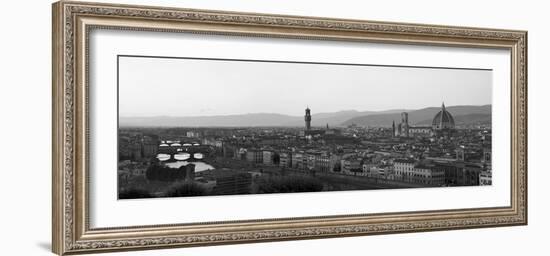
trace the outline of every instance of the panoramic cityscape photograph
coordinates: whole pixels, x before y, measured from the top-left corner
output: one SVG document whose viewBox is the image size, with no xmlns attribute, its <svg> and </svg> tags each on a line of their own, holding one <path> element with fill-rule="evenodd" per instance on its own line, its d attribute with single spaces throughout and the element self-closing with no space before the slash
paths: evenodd
<svg viewBox="0 0 550 256">
<path fill-rule="evenodd" d="M 393 66 L 344 63 L 303 62 L 119 55 L 118 60 L 118 199 L 130 199 L 311 192 L 387 189 L 445 188 L 460 186 L 486 186 L 492 184 L 491 156 L 492 152 L 492 70 L 442 67 Z"/>
</svg>

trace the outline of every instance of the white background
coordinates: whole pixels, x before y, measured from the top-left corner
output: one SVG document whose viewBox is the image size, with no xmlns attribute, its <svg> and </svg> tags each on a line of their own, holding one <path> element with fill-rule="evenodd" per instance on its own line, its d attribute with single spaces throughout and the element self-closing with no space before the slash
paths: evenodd
<svg viewBox="0 0 550 256">
<path fill-rule="evenodd" d="M 338 254 L 355 255 L 375 254 L 379 255 L 414 254 L 433 255 L 496 254 L 505 255 L 514 254 L 545 255 L 550 212 L 547 198 L 550 192 L 547 182 L 550 178 L 544 159 L 549 140 L 546 133 L 549 90 L 548 65 L 546 60 L 550 55 L 550 37 L 544 24 L 550 23 L 544 1 L 474 1 L 466 0 L 449 2 L 433 1 L 336 1 L 274 0 L 252 1 L 123 1 L 119 2 L 162 5 L 175 5 L 196 8 L 350 18 L 391 21 L 522 29 L 529 30 L 529 222 L 529 226 L 361 237 L 253 244 L 121 253 L 125 255 L 330 255 Z M 0 44 L 1 81 L 0 106 L 2 114 L 0 132 L 5 137 L 1 140 L 2 182 L 0 187 L 2 198 L 2 213 L 0 217 L 0 232 L 2 240 L 1 255 L 50 255 L 51 159 L 51 116 L 50 1 L 5 2 L 1 19 L 2 40 Z"/>
<path fill-rule="evenodd" d="M 99 30 L 90 34 L 90 149 L 90 227 L 140 226 L 160 224 L 295 217 L 409 211 L 506 206 L 510 205 L 510 139 L 510 92 L 509 88 L 510 68 L 510 52 L 505 50 L 464 49 L 441 47 L 314 41 L 178 34 L 160 37 L 158 33 L 129 31 Z M 481 186 L 445 188 L 348 191 L 320 193 L 303 193 L 268 195 L 255 195 L 170 198 L 139 200 L 116 200 L 117 178 L 114 168 L 117 164 L 116 151 L 117 121 L 117 93 L 116 54 L 131 54 L 153 56 L 176 56 L 242 59 L 277 60 L 412 66 L 425 66 L 492 69 L 492 87 L 493 126 L 501 126 L 493 132 L 493 186 Z M 378 95 L 371 82 L 356 87 L 373 88 L 371 95 Z M 122 78 L 119 86 L 135 86 Z M 145 93 L 153 98 L 142 102 L 155 105 L 154 95 Z M 220 91 L 232 85 L 225 84 L 214 88 Z M 180 80 L 180 88 L 187 88 L 186 80 Z M 461 93 L 466 95 L 478 92 L 465 89 Z M 120 97 L 128 97 L 127 91 L 120 90 Z M 121 71 L 125 70 L 125 61 L 120 61 Z M 316 85 L 329 88 L 330 83 Z M 405 93 L 399 89 L 391 94 Z M 121 78 L 134 75 L 127 72 Z M 441 93 L 437 97 L 454 95 Z M 391 99 L 390 94 L 379 95 Z M 396 102 L 403 104 L 396 95 Z M 410 87 L 419 87 L 411 82 Z M 356 93 L 360 93 L 354 88 L 349 88 Z M 437 85 L 432 85 L 432 89 L 438 89 Z M 393 108 L 403 107 L 394 104 Z M 375 74 L 379 77 L 389 75 Z M 359 74 L 347 74 L 355 77 Z"/>
</svg>

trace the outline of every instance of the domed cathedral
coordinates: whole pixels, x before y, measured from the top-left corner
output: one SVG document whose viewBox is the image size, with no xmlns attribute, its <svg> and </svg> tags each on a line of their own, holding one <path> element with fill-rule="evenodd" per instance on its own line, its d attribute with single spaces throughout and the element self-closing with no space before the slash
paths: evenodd
<svg viewBox="0 0 550 256">
<path fill-rule="evenodd" d="M 446 109 L 444 103 L 442 103 L 442 105 L 441 110 L 437 113 L 433 119 L 432 124 L 432 132 L 437 136 L 447 136 L 452 135 L 453 132 L 454 134 L 455 128 L 455 122 L 453 116 Z"/>
<path fill-rule="evenodd" d="M 401 113 L 401 122 L 396 125 L 395 122 L 392 123 L 393 137 L 415 137 L 422 136 L 420 137 L 437 136 L 451 136 L 455 131 L 455 122 L 453 117 L 446 109 L 443 102 L 441 110 L 434 116 L 432 122 L 432 126 L 410 126 L 408 122 L 408 113 L 405 112 Z"/>
</svg>

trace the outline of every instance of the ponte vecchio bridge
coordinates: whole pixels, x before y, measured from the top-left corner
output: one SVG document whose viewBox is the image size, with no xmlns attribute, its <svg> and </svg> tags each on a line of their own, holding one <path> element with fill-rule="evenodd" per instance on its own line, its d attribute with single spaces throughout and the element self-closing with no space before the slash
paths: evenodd
<svg viewBox="0 0 550 256">
<path fill-rule="evenodd" d="M 204 158 L 210 151 L 209 146 L 205 145 L 201 145 L 200 143 L 194 142 L 167 141 L 166 141 L 162 141 L 158 148 L 157 160 L 162 161 L 174 160 L 179 161 L 189 161 L 200 160 Z"/>
</svg>

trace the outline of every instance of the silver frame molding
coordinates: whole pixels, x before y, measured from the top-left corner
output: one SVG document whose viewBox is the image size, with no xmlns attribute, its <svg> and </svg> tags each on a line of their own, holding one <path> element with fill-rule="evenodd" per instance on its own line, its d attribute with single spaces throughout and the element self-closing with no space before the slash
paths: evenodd
<svg viewBox="0 0 550 256">
<path fill-rule="evenodd" d="M 53 58 L 52 62 L 53 126 L 53 144 L 52 179 L 53 215 L 52 250 L 59 255 L 68 254 L 140 249 L 227 244 L 381 234 L 519 225 L 527 225 L 527 31 L 520 31 L 352 20 L 199 10 L 62 1 L 53 4 Z M 511 205 L 506 207 L 348 215 L 338 216 L 306 216 L 298 218 L 179 224 L 101 229 L 92 229 L 89 224 L 88 175 L 88 64 L 88 46 L 89 32 L 94 29 L 109 29 L 234 35 L 256 37 L 295 38 L 313 40 L 335 40 L 348 41 L 506 49 L 511 50 L 511 164 Z"/>
</svg>

